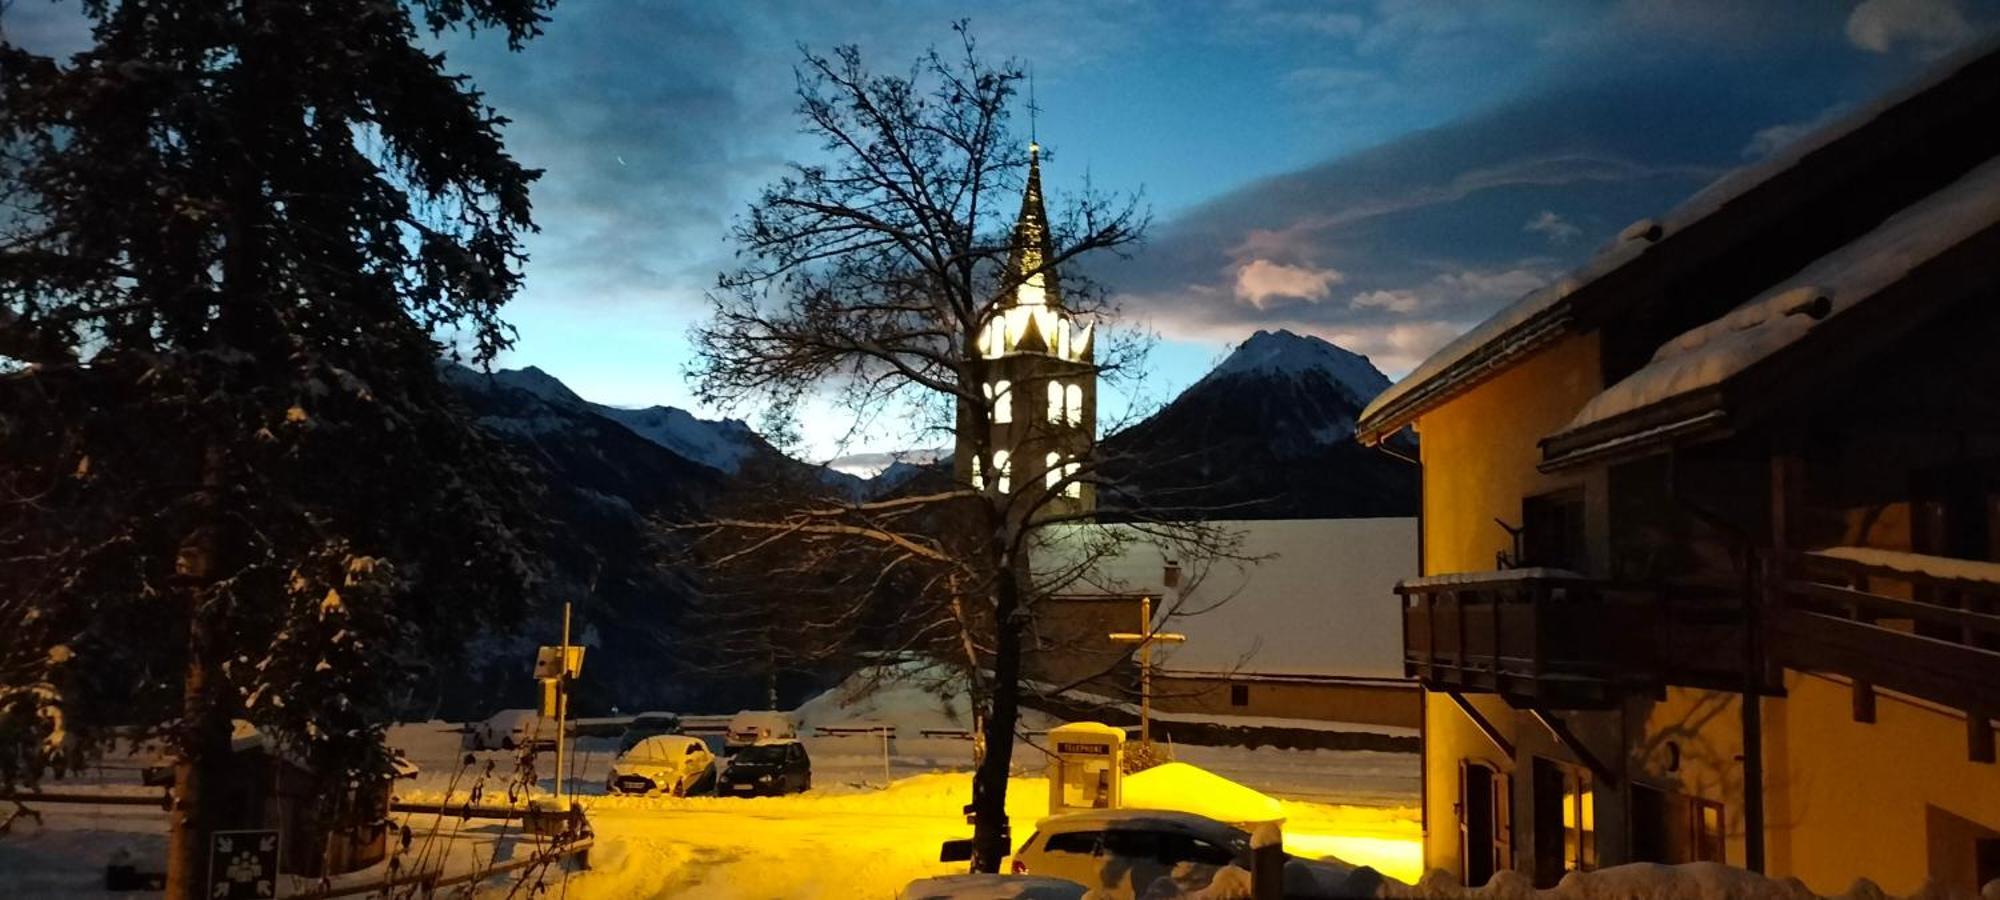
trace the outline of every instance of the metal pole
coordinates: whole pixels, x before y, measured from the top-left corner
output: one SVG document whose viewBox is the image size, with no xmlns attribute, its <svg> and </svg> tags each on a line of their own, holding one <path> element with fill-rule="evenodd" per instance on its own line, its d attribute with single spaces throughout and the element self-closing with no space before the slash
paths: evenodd
<svg viewBox="0 0 2000 900">
<path fill-rule="evenodd" d="M 1141 652 L 1141 743 L 1150 743 L 1150 693 L 1151 667 L 1150 660 L 1152 643 L 1151 624 L 1152 611 L 1150 597 L 1142 597 Z"/>
<path fill-rule="evenodd" d="M 571 603 L 565 602 L 563 618 L 562 638 L 559 659 L 556 712 L 555 791 L 557 805 L 560 809 L 564 803 L 564 746 L 568 680 L 568 655 L 571 627 Z"/>
<path fill-rule="evenodd" d="M 884 767 L 885 786 L 891 783 L 890 756 L 890 730 L 886 726 L 879 730 L 882 738 L 883 763 Z"/>
</svg>

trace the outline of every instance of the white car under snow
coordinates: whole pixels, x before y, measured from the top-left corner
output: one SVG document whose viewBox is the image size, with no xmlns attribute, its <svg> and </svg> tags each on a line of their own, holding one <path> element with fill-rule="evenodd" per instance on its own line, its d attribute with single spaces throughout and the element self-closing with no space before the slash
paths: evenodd
<svg viewBox="0 0 2000 900">
<path fill-rule="evenodd" d="M 703 740 L 685 735 L 657 735 L 645 738 L 615 759 L 607 780 L 607 791 L 613 793 L 642 794 L 658 793 L 684 796 L 704 781 L 713 782 L 715 758 Z"/>
<path fill-rule="evenodd" d="M 725 746 L 732 750 L 768 741 L 796 739 L 797 735 L 796 728 L 788 714 L 777 711 L 743 710 L 731 718 L 725 736 Z"/>
<path fill-rule="evenodd" d="M 553 723 L 547 726 L 545 734 L 537 711 L 532 709 L 510 709 L 497 712 L 484 721 L 466 725 L 462 743 L 466 750 L 517 749 L 533 743 L 539 746 L 553 747 L 555 740 Z"/>
</svg>

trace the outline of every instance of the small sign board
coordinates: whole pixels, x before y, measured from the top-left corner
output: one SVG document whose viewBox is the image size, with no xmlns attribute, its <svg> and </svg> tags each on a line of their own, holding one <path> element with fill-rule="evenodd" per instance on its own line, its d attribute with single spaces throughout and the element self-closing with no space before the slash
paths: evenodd
<svg viewBox="0 0 2000 900">
<path fill-rule="evenodd" d="M 571 678 L 579 677 L 585 648 L 580 645 L 573 645 L 568 648 L 568 656 L 566 666 L 561 662 L 564 648 L 556 646 L 543 646 L 539 648 L 536 659 L 534 677 L 541 679 L 554 679 L 566 675 Z"/>
<path fill-rule="evenodd" d="M 1110 748 L 1108 744 L 1086 743 L 1058 742 L 1057 747 L 1057 752 L 1063 754 L 1106 756 L 1110 755 Z"/>
<path fill-rule="evenodd" d="M 212 832 L 207 898 L 211 900 L 252 900 L 277 897 L 279 846 L 279 832 L 275 830 L 234 830 Z"/>
</svg>

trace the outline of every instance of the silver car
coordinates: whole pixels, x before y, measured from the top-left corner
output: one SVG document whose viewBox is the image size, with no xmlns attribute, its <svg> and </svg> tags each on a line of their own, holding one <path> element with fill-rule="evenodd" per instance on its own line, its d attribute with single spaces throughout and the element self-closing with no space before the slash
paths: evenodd
<svg viewBox="0 0 2000 900">
<path fill-rule="evenodd" d="M 1134 809 L 1106 809 L 1052 817 L 1041 822 L 1036 831 L 1014 854 L 1010 868 L 1014 874 L 1045 875 L 1077 882 L 1107 898 L 1136 898 L 1159 878 L 1172 876 L 1178 866 L 1185 864 L 1212 869 L 1233 865 L 1250 869 L 1250 837 L 1243 830 L 1199 815 L 1169 811 Z"/>
</svg>

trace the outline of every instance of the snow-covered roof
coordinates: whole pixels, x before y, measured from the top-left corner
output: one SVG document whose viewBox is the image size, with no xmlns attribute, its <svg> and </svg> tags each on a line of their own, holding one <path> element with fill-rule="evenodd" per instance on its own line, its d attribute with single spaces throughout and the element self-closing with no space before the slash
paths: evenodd
<svg viewBox="0 0 2000 900">
<path fill-rule="evenodd" d="M 1586 402 L 1562 432 L 1571 432 L 1720 383 L 1815 333 L 1819 326 L 1877 296 L 1917 267 L 2000 220 L 2000 160 L 1993 160 L 1892 217 L 1867 234 L 1810 264 L 1799 273 L 1715 320 L 1685 332 L 1659 347 L 1649 363 Z"/>
<path fill-rule="evenodd" d="M 1359 431 L 1364 440 L 1378 440 L 1395 431 L 1448 392 L 1453 376 L 1475 376 L 1498 368 L 1566 329 L 1569 299 L 1584 288 L 1666 244 L 1678 233 L 1710 216 L 1762 184 L 1800 165 L 1806 158 L 1867 125 L 1903 103 L 1926 92 L 2000 50 L 2000 39 L 1991 39 L 1961 53 L 1918 80 L 1826 124 L 1759 161 L 1727 173 L 1656 220 L 1642 220 L 1631 225 L 1591 259 L 1558 281 L 1529 293 L 1443 347 L 1405 377 L 1384 391 L 1364 410 Z"/>
<path fill-rule="evenodd" d="M 1163 583 L 1163 566 L 1172 552 L 1139 533 L 1113 558 L 1098 560 L 1088 583 L 1067 587 L 1066 594 L 1146 595 L 1156 598 L 1155 612 L 1166 617 L 1160 627 L 1187 635 L 1188 641 L 1155 650 L 1163 672 L 1402 679 L 1401 614 L 1391 599 L 1396 580 L 1417 571 L 1417 527 L 1415 518 L 1218 521 L 1213 525 L 1240 535 L 1243 561 L 1216 561 L 1199 572 L 1193 560 L 1182 559 L 1182 587 L 1168 590 Z M 1131 529 L 1125 525 L 1057 526 L 1044 531 L 1060 542 L 1062 529 Z"/>
<path fill-rule="evenodd" d="M 2000 563 L 1952 558 L 1867 547 L 1839 546 L 1810 551 L 1811 555 L 1847 561 L 1866 566 L 1941 579 L 1982 582 L 2000 585 Z"/>
<path fill-rule="evenodd" d="M 1526 567 L 1511 569 L 1441 574 L 1424 577 L 1406 579 L 1398 583 L 1400 588 L 1409 589 L 1446 586 L 1469 586 L 1530 580 L 1584 580 L 1589 576 L 1570 570 L 1548 567 Z"/>
</svg>

